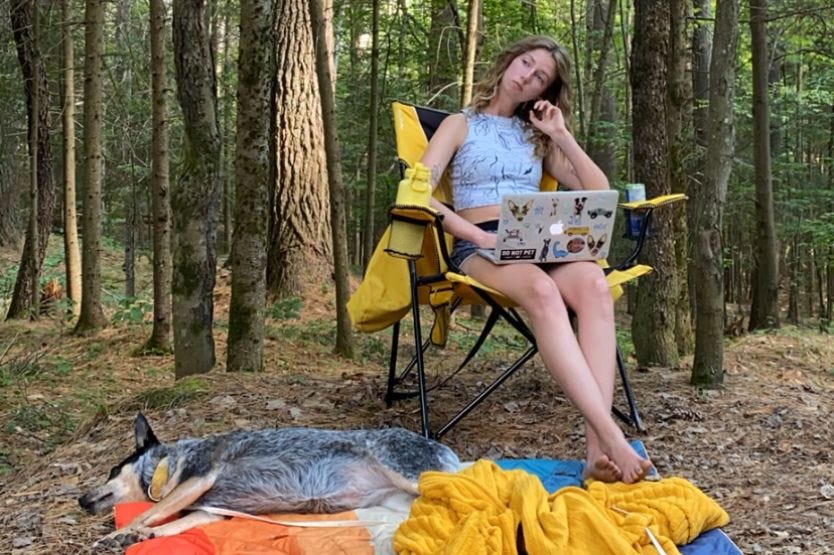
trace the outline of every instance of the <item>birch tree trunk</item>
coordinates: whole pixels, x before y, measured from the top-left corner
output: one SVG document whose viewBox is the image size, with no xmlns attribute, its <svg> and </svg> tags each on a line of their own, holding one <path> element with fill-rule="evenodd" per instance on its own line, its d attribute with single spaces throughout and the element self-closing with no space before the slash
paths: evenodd
<svg viewBox="0 0 834 555">
<path fill-rule="evenodd" d="M 84 141 L 84 181 L 82 275 L 82 298 L 80 316 L 75 328 L 76 333 L 82 333 L 103 327 L 106 323 L 101 301 L 101 235 L 102 151 L 101 142 L 102 114 L 102 60 L 104 49 L 104 0 L 85 0 L 85 32 Z"/>
<path fill-rule="evenodd" d="M 694 359 L 690 382 L 697 385 L 717 385 L 723 381 L 723 288 L 723 246 L 722 235 L 723 213 L 728 182 L 733 163 L 734 145 L 734 130 L 733 107 L 736 54 L 738 38 L 738 0 L 717 0 L 714 40 L 709 74 L 710 88 L 706 135 L 707 141 L 706 161 L 703 181 L 693 181 L 689 203 L 692 203 L 694 247 L 692 261 L 692 275 L 697 275 L 695 326 L 696 338 Z"/>
<path fill-rule="evenodd" d="M 269 154 L 269 138 L 272 127 L 270 118 L 263 116 L 270 113 L 273 95 L 274 61 L 274 3 L 270 0 L 240 0 L 240 37 L 238 68 L 236 162 L 235 226 L 230 253 L 232 271 L 229 321 L 227 371 L 260 371 L 263 365 L 263 342 L 266 293 L 266 262 L 268 203 L 270 185 Z"/>
<path fill-rule="evenodd" d="M 754 245 L 754 266 L 752 272 L 752 300 L 750 313 L 749 330 L 778 328 L 780 322 L 778 302 L 778 251 L 774 215 L 771 165 L 768 93 L 768 57 L 766 23 L 767 9 L 767 0 L 750 0 L 751 49 L 753 73 L 753 120 L 754 178 L 756 186 L 756 237 Z"/>
<path fill-rule="evenodd" d="M 667 60 L 669 52 L 670 8 L 667 0 L 636 0 L 635 5 L 635 26 L 630 77 L 633 93 L 633 127 L 635 180 L 644 183 L 648 197 L 670 194 L 666 106 L 668 81 Z M 641 364 L 671 366 L 677 365 L 678 351 L 674 336 L 675 316 L 675 300 L 678 296 L 675 261 L 672 212 L 655 212 L 652 223 L 652 240 L 644 250 L 643 261 L 654 268 L 654 272 L 641 278 L 638 285 L 638 295 L 632 326 L 632 333 L 637 359 Z"/>
<path fill-rule="evenodd" d="M 216 84 L 213 60 L 211 56 L 208 13 L 204 0 L 175 0 L 173 4 L 173 38 L 178 101 L 182 110 L 184 126 L 183 159 L 177 171 L 172 199 L 173 223 L 173 272 L 172 281 L 175 375 L 178 379 L 190 374 L 209 372 L 215 362 L 213 334 L 213 290 L 215 282 L 216 260 L 215 233 L 219 187 L 220 140 L 216 115 Z"/>
<path fill-rule="evenodd" d="M 166 352 L 171 350 L 172 302 L 171 295 L 172 266 L 171 247 L 171 207 L 169 173 L 169 145 L 170 133 L 168 115 L 166 90 L 168 85 L 165 60 L 165 23 L 166 11 L 164 0 L 150 0 L 150 25 L 152 100 L 152 169 L 151 184 L 153 231 L 153 272 L 154 312 L 152 333 L 145 346 L 147 351 Z"/>
<path fill-rule="evenodd" d="M 63 115 L 63 169 L 64 191 L 64 244 L 66 291 L 70 302 L 69 313 L 77 313 L 81 300 L 81 263 L 78 234 L 76 204 L 76 168 L 75 127 L 74 44 L 71 21 L 73 16 L 69 0 L 62 0 L 61 4 L 63 25 L 62 33 L 63 45 L 63 84 L 62 93 Z"/>
</svg>

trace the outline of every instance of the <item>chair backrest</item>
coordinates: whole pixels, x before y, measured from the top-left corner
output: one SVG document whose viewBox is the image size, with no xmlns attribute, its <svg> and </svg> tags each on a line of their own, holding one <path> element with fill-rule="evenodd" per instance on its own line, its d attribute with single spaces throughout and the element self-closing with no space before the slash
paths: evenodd
<svg viewBox="0 0 834 555">
<path fill-rule="evenodd" d="M 427 146 L 429 141 L 444 119 L 451 114 L 443 111 L 395 101 L 392 105 L 395 135 L 398 156 L 401 164 L 405 167 L 413 167 L 421 158 Z M 452 202 L 451 189 L 448 176 L 445 172 L 439 185 L 434 192 L 435 198 L 449 206 Z M 556 190 L 557 186 L 556 180 L 545 173 L 542 178 L 540 189 L 544 191 Z"/>
</svg>

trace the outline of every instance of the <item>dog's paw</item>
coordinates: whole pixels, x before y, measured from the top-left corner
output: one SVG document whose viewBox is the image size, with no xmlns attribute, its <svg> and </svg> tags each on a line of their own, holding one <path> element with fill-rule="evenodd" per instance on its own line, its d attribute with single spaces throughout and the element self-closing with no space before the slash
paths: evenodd
<svg viewBox="0 0 834 555">
<path fill-rule="evenodd" d="M 102 538 L 96 542 L 93 547 L 98 548 L 115 548 L 119 547 L 123 548 L 153 537 L 153 534 L 145 529 L 138 529 L 125 528 L 116 531 Z"/>
</svg>

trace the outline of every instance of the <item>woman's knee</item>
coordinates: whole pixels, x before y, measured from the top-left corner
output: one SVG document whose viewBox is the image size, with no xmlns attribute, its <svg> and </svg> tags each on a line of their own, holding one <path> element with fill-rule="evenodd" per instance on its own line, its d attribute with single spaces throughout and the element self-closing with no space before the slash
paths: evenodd
<svg viewBox="0 0 834 555">
<path fill-rule="evenodd" d="M 524 298 L 521 303 L 528 312 L 545 311 L 551 312 L 556 311 L 566 311 L 565 307 L 558 288 L 554 282 L 545 274 L 532 277 L 525 288 Z"/>
<path fill-rule="evenodd" d="M 574 309 L 580 311 L 585 307 L 590 308 L 597 312 L 613 315 L 613 301 L 611 294 L 610 287 L 602 270 L 600 269 L 596 270 L 592 269 L 583 281 L 583 285 L 577 295 L 580 304 Z"/>
</svg>

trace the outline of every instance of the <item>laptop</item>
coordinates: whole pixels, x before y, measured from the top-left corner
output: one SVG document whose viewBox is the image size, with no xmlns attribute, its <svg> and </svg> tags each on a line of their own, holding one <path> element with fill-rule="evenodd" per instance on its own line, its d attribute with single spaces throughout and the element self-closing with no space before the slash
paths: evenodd
<svg viewBox="0 0 834 555">
<path fill-rule="evenodd" d="M 499 265 L 519 262 L 536 263 L 568 262 L 601 259 L 607 256 L 613 236 L 615 216 L 619 194 L 616 190 L 580 190 L 506 195 L 502 200 L 501 213 L 498 225 L 496 249 L 479 249 L 478 253 Z"/>
</svg>

